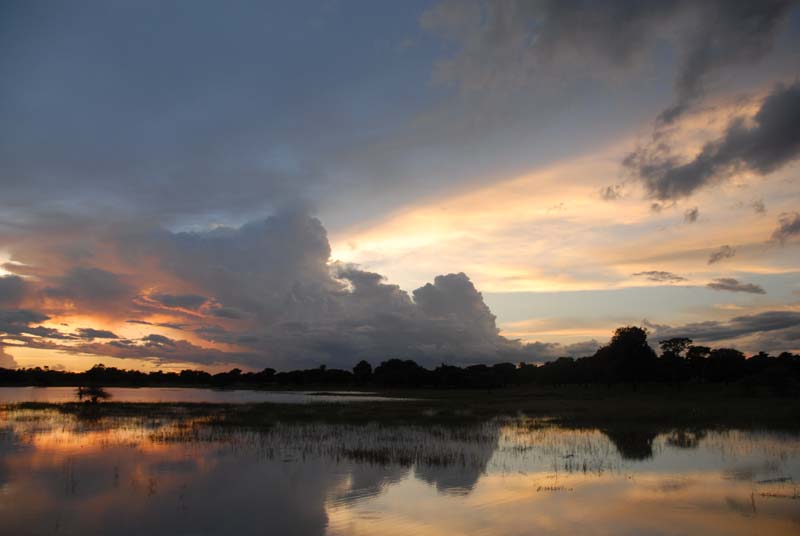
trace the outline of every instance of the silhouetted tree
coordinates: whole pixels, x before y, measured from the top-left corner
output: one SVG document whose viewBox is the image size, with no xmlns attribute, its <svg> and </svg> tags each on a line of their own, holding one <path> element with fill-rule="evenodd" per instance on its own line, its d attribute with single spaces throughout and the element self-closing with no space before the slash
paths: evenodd
<svg viewBox="0 0 800 536">
<path fill-rule="evenodd" d="M 697 379 L 705 379 L 706 362 L 711 351 L 711 349 L 706 346 L 692 345 L 687 349 L 686 358 L 688 363 L 691 376 Z"/>
<path fill-rule="evenodd" d="M 669 382 L 676 385 L 682 382 L 692 381 L 737 383 L 745 392 L 755 393 L 766 390 L 783 396 L 800 394 L 800 356 L 787 352 L 774 357 L 762 351 L 748 359 L 738 350 L 724 348 L 718 349 L 695 345 L 687 338 L 673 338 L 660 341 L 661 357 L 657 358 L 647 342 L 647 331 L 640 327 L 628 326 L 617 329 L 609 344 L 599 349 L 594 355 L 580 358 L 563 357 L 541 365 L 502 363 L 462 367 L 443 364 L 430 371 L 411 360 L 391 359 L 383 362 L 373 370 L 368 362 L 362 360 L 351 370 L 330 369 L 323 365 L 312 369 L 277 372 L 270 367 L 258 372 L 245 372 L 238 368 L 212 375 L 202 370 L 184 370 L 177 372 L 124 370 L 99 364 L 84 372 L 69 372 L 40 367 L 17 369 L 0 369 L 0 385 L 75 386 L 177 386 L 241 388 L 246 387 L 262 388 L 270 385 L 293 386 L 328 386 L 373 385 L 381 387 L 423 387 L 492 389 L 514 384 L 540 384 L 551 385 L 631 382 L 635 386 L 640 382 Z"/>
<path fill-rule="evenodd" d="M 364 360 L 362 360 L 354 366 L 353 371 L 353 375 L 357 384 L 362 385 L 367 384 L 372 378 L 373 371 L 370 363 Z"/>
<path fill-rule="evenodd" d="M 595 356 L 597 363 L 604 369 L 603 376 L 611 383 L 617 381 L 632 382 L 635 386 L 637 382 L 649 380 L 655 378 L 656 362 L 656 354 L 647 342 L 647 332 L 644 328 L 633 326 L 617 328 L 609 344 L 598 350 Z"/>
<path fill-rule="evenodd" d="M 79 401 L 85 401 L 92 404 L 96 404 L 101 400 L 111 398 L 111 394 L 101 387 L 99 386 L 80 386 L 76 391 L 76 395 Z"/>
<path fill-rule="evenodd" d="M 685 358 L 685 353 L 691 345 L 693 341 L 688 338 L 677 337 L 659 341 L 662 352 L 660 359 L 659 376 L 664 380 L 673 383 L 678 383 L 688 380 L 691 376 L 691 371 L 688 362 Z"/>
<path fill-rule="evenodd" d="M 659 345 L 662 351 L 662 357 L 679 357 L 683 358 L 685 353 L 692 344 L 692 338 L 677 337 L 659 341 Z"/>
<path fill-rule="evenodd" d="M 726 383 L 739 379 L 744 376 L 745 368 L 745 357 L 743 353 L 737 350 L 728 348 L 711 350 L 707 361 L 706 374 L 706 378 L 711 381 L 723 381 Z"/>
</svg>

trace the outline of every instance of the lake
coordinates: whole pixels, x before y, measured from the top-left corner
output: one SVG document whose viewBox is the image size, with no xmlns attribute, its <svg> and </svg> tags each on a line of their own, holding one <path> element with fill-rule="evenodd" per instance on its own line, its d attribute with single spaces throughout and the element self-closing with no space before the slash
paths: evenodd
<svg viewBox="0 0 800 536">
<path fill-rule="evenodd" d="M 523 417 L 493 419 L 454 426 L 433 423 L 416 425 L 342 424 L 276 422 L 258 429 L 216 426 L 202 415 L 162 417 L 136 416 L 101 417 L 7 406 L 0 412 L 0 527 L 3 534 L 206 535 L 220 534 L 339 535 L 713 534 L 800 534 L 800 436 L 790 432 L 648 427 L 566 427 Z"/>
<path fill-rule="evenodd" d="M 397 400 L 361 392 L 341 391 L 334 394 L 320 394 L 313 392 L 294 391 L 224 390 L 193 388 L 165 388 L 143 387 L 141 388 L 108 388 L 104 389 L 111 395 L 110 401 L 118 402 L 212 403 L 226 404 L 239 403 L 258 403 L 265 402 L 295 404 L 318 402 L 372 402 L 384 400 Z M 60 403 L 77 401 L 76 387 L 0 387 L 0 404 L 31 402 Z"/>
</svg>

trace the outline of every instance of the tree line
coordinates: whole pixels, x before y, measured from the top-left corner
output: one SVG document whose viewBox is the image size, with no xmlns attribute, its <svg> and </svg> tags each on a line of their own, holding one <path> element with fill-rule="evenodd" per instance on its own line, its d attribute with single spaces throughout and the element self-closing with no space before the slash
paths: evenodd
<svg viewBox="0 0 800 536">
<path fill-rule="evenodd" d="M 603 384 L 607 385 L 628 384 L 634 388 L 643 383 L 685 384 L 690 383 L 741 383 L 745 385 L 767 385 L 774 391 L 787 394 L 800 392 L 800 355 L 785 352 L 775 356 L 762 352 L 748 358 L 738 350 L 730 348 L 713 348 L 694 344 L 689 338 L 672 338 L 659 341 L 660 354 L 648 344 L 646 329 L 633 326 L 617 328 L 608 345 L 600 348 L 593 355 L 581 358 L 563 357 L 541 365 L 504 363 L 474 365 L 462 367 L 443 364 L 433 369 L 424 368 L 412 360 L 389 359 L 374 367 L 363 359 L 350 370 L 332 369 L 322 366 L 317 368 L 279 372 L 270 367 L 258 372 L 244 372 L 238 368 L 215 374 L 200 370 L 185 370 L 177 372 L 127 370 L 97 365 L 84 372 L 68 372 L 46 368 L 0 369 L 0 386 L 66 386 L 99 385 L 108 387 L 121 386 L 172 386 L 228 388 L 311 387 L 440 388 L 493 389 L 516 385 L 542 385 L 546 386 Z"/>
</svg>

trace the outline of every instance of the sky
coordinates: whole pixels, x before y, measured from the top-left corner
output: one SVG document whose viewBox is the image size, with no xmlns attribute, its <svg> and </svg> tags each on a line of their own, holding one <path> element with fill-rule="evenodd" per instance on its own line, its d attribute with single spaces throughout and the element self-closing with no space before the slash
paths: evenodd
<svg viewBox="0 0 800 536">
<path fill-rule="evenodd" d="M 686 335 L 701 345 L 738 347 L 747 353 L 800 351 L 800 3 L 795 1 L 430 1 L 420 2 L 82 1 L 9 0 L 0 11 L 0 367 L 42 366 L 81 371 L 96 363 L 145 370 L 351 367 L 363 358 L 376 365 L 389 358 L 413 359 L 424 365 L 541 361 L 592 354 L 621 325 L 644 325 L 652 341 Z"/>
</svg>

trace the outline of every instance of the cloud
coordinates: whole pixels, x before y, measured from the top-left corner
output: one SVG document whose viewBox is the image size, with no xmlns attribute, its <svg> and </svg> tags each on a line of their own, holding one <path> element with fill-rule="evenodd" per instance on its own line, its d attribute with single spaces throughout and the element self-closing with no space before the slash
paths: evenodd
<svg viewBox="0 0 800 536">
<path fill-rule="evenodd" d="M 441 275 L 410 293 L 390 284 L 379 274 L 348 264 L 330 263 L 330 247 L 321 222 L 301 212 L 285 212 L 237 227 L 219 227 L 209 231 L 174 232 L 158 227 L 124 228 L 97 236 L 90 257 L 98 266 L 64 266 L 64 274 L 42 274 L 43 289 L 55 314 L 101 314 L 110 308 L 127 322 L 145 326 L 181 329 L 215 347 L 203 347 L 193 340 L 180 341 L 154 331 L 141 339 L 121 338 L 106 330 L 81 328 L 73 335 L 34 325 L 47 319 L 45 314 L 21 310 L 0 315 L 0 330 L 23 338 L 28 346 L 79 353 L 190 363 L 239 363 L 255 367 L 293 368 L 323 364 L 347 368 L 362 358 L 377 362 L 393 357 L 414 359 L 423 364 L 533 361 L 533 348 L 500 335 L 495 318 L 468 276 L 462 272 Z M 53 267 L 66 262 L 61 256 L 49 263 L 51 251 L 23 250 Z M 111 269 L 123 265 L 141 267 L 134 276 L 120 275 Z M 192 293 L 168 292 L 171 288 L 193 289 Z M 75 230 L 83 236 L 93 233 L 89 227 Z M 70 302 L 67 310 L 60 303 Z"/>
<path fill-rule="evenodd" d="M 148 297 L 168 307 L 192 309 L 198 309 L 208 301 L 208 298 L 199 295 L 191 294 L 171 295 L 173 294 L 153 294 Z"/>
<path fill-rule="evenodd" d="M 662 339 L 674 337 L 688 337 L 699 342 L 723 341 L 767 333 L 774 334 L 780 334 L 783 339 L 790 333 L 800 332 L 800 311 L 768 311 L 751 315 L 738 316 L 726 321 L 711 321 L 692 323 L 677 327 L 663 326 L 654 326 L 654 338 Z M 783 346 L 783 349 L 789 349 L 793 346 Z"/>
<path fill-rule="evenodd" d="M 119 275 L 100 268 L 79 266 L 70 269 L 65 275 L 56 278 L 57 284 L 44 289 L 45 294 L 51 298 L 59 299 L 72 304 L 86 311 L 102 310 L 106 314 L 127 307 L 135 292 L 134 288 Z"/>
<path fill-rule="evenodd" d="M 24 309 L 0 309 L 0 336 L 5 336 L 20 341 L 27 341 L 32 338 L 42 337 L 61 340 L 67 340 L 72 338 L 70 334 L 65 334 L 54 328 L 45 327 L 40 324 L 50 318 L 41 312 Z"/>
<path fill-rule="evenodd" d="M 526 361 L 529 363 L 534 362 L 543 363 L 555 360 L 561 357 L 584 357 L 594 354 L 601 345 L 598 341 L 594 339 L 567 345 L 551 342 L 533 342 L 524 344 L 524 350 L 528 357 Z"/>
<path fill-rule="evenodd" d="M 5 347 L 0 344 L 0 368 L 11 369 L 17 368 L 18 365 L 15 359 L 9 354 L 5 351 Z"/>
<path fill-rule="evenodd" d="M 106 330 L 102 330 L 91 328 L 80 328 L 76 330 L 79 337 L 85 339 L 115 339 L 119 338 L 117 335 L 110 331 Z"/>
<path fill-rule="evenodd" d="M 718 263 L 725 259 L 731 258 L 735 256 L 736 250 L 728 245 L 723 245 L 717 250 L 711 253 L 707 262 L 709 265 Z"/>
<path fill-rule="evenodd" d="M 688 223 L 695 223 L 699 216 L 699 209 L 696 207 L 685 210 L 684 217 L 684 221 Z"/>
<path fill-rule="evenodd" d="M 31 324 L 43 322 L 49 318 L 47 315 L 34 311 L 22 309 L 12 310 L 14 309 L 0 309 L 0 332 L 15 333 Z"/>
<path fill-rule="evenodd" d="M 671 283 L 673 282 L 686 281 L 686 278 L 667 271 L 645 271 L 632 274 L 634 276 L 639 276 L 644 277 L 650 281 Z"/>
<path fill-rule="evenodd" d="M 676 102 L 660 114 L 659 122 L 668 124 L 674 121 L 704 94 L 706 85 L 711 77 L 724 68 L 734 65 L 746 65 L 756 63 L 770 50 L 781 23 L 786 17 L 794 2 L 790 0 L 752 2 L 744 1 L 694 2 L 697 12 L 692 15 L 703 21 L 684 35 L 683 56 L 675 83 Z"/>
<path fill-rule="evenodd" d="M 622 187 L 619 185 L 611 185 L 601 189 L 600 194 L 601 198 L 606 201 L 611 201 L 619 199 L 622 195 L 621 190 Z"/>
<path fill-rule="evenodd" d="M 800 234 L 800 213 L 794 212 L 790 213 L 784 213 L 779 216 L 779 224 L 771 236 L 772 240 L 779 242 L 782 244 Z"/>
<path fill-rule="evenodd" d="M 26 296 L 28 290 L 28 286 L 23 278 L 16 275 L 9 275 L 0 277 L 0 307 L 18 307 Z"/>
<path fill-rule="evenodd" d="M 456 45 L 456 52 L 438 65 L 437 75 L 440 80 L 458 84 L 467 90 L 495 90 L 540 80 L 552 65 L 563 73 L 566 65 L 586 73 L 587 68 L 602 72 L 598 65 L 611 67 L 618 71 L 631 68 L 644 58 L 655 55 L 658 47 L 668 42 L 680 58 L 674 80 L 675 102 L 660 114 L 659 121 L 663 124 L 672 122 L 704 94 L 708 82 L 725 67 L 755 64 L 770 51 L 775 38 L 793 4 L 792 0 L 782 0 L 759 2 L 735 1 L 608 2 L 600 4 L 588 1 L 541 1 L 510 0 L 502 2 L 478 1 L 467 2 L 451 1 L 441 2 L 424 14 L 421 21 L 423 27 L 445 37 Z"/>
<path fill-rule="evenodd" d="M 187 325 L 178 323 L 170 322 L 151 322 L 143 320 L 133 319 L 129 319 L 124 322 L 132 324 L 145 325 L 163 327 L 171 329 L 179 330 L 183 330 L 187 328 Z"/>
<path fill-rule="evenodd" d="M 424 28 L 447 38 L 457 46 L 457 52 L 439 64 L 437 74 L 440 80 L 456 83 L 469 90 L 493 89 L 527 83 L 530 78 L 550 64 L 585 56 L 614 65 L 627 65 L 647 43 L 658 20 L 673 9 L 665 3 L 652 5 L 612 3 L 601 7 L 588 2 L 531 2 L 510 0 L 503 2 L 465 2 L 451 1 L 441 2 L 421 16 L 421 23 Z"/>
<path fill-rule="evenodd" d="M 757 294 L 766 294 L 766 291 L 759 285 L 740 282 L 736 279 L 732 278 L 718 278 L 707 284 L 708 287 L 715 290 L 737 292 L 741 292 Z"/>
<path fill-rule="evenodd" d="M 779 83 L 765 99 L 752 119 L 738 117 L 730 121 L 725 132 L 720 138 L 706 143 L 701 150 L 692 160 L 685 162 L 671 155 L 671 148 L 662 142 L 653 149 L 649 147 L 640 149 L 627 156 L 623 163 L 644 185 L 649 195 L 659 200 L 672 200 L 690 196 L 700 188 L 720 182 L 733 175 L 746 171 L 765 176 L 800 157 L 800 81 L 788 86 Z"/>
<path fill-rule="evenodd" d="M 227 352 L 212 348 L 205 348 L 194 344 L 189 341 L 172 339 L 158 334 L 151 334 L 139 340 L 125 339 L 100 343 L 88 343 L 75 346 L 63 346 L 58 349 L 66 352 L 113 357 L 123 359 L 139 359 L 173 363 L 190 363 L 203 365 L 224 364 L 232 364 L 236 363 L 257 368 L 264 364 L 255 353 L 243 352 Z"/>
</svg>

